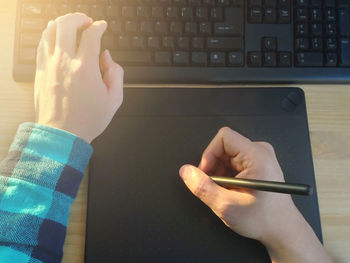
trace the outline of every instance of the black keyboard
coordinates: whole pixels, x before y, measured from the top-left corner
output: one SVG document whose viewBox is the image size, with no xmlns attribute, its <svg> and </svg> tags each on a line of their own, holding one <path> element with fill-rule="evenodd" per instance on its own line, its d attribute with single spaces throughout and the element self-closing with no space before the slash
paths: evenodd
<svg viewBox="0 0 350 263">
<path fill-rule="evenodd" d="M 49 20 L 71 12 L 83 12 L 96 20 L 105 19 L 109 25 L 102 41 L 102 49 L 108 48 L 116 61 L 124 67 L 126 83 L 273 83 L 350 83 L 350 0 L 128 0 L 18 0 L 14 56 L 14 80 L 21 82 L 34 80 L 36 51 L 42 32 Z"/>
</svg>

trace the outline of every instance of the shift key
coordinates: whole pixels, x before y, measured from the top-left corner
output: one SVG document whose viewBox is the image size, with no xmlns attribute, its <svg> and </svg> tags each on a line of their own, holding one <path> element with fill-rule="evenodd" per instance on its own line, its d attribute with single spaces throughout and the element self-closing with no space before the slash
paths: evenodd
<svg viewBox="0 0 350 263">
<path fill-rule="evenodd" d="M 121 64 L 124 65 L 141 65 L 147 65 L 152 63 L 152 55 L 150 52 L 136 51 L 122 51 L 124 52 L 116 51 L 111 51 L 111 54 L 113 58 L 116 62 Z"/>
<path fill-rule="evenodd" d="M 238 37 L 209 37 L 207 40 L 207 48 L 213 50 L 242 50 L 243 48 L 243 39 Z"/>
<path fill-rule="evenodd" d="M 241 8 L 226 8 L 225 15 L 225 22 L 219 23 L 215 23 L 214 26 L 214 31 L 216 35 L 242 35 L 243 33 L 243 9 Z"/>
</svg>

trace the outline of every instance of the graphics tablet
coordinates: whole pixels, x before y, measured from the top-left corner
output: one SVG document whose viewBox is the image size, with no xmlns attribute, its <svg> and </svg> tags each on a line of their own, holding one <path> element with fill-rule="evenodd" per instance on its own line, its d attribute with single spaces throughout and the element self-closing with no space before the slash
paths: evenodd
<svg viewBox="0 0 350 263">
<path fill-rule="evenodd" d="M 274 147 L 287 182 L 308 184 L 314 187 L 314 194 L 309 197 L 293 197 L 294 201 L 321 241 L 322 239 L 318 205 L 304 96 L 302 90 L 295 88 L 252 89 L 248 88 L 238 89 L 219 88 L 209 89 L 182 89 L 130 88 L 125 90 L 124 102 L 106 131 L 93 143 L 94 153 L 90 165 L 88 197 L 88 209 L 85 256 L 85 262 L 193 262 L 208 263 L 219 262 L 262 263 L 271 262 L 264 246 L 257 241 L 242 237 L 226 227 L 214 213 L 188 190 L 179 176 L 178 171 L 183 164 L 191 164 L 198 165 L 203 151 L 221 127 L 228 126 L 253 140 L 270 142 Z"/>
</svg>

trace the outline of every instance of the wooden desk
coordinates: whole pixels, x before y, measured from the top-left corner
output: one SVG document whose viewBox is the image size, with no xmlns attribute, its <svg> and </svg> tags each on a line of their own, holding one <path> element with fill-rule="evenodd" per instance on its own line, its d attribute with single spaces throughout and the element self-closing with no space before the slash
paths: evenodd
<svg viewBox="0 0 350 263">
<path fill-rule="evenodd" d="M 341 263 L 350 262 L 350 122 L 350 85 L 302 85 L 306 94 L 312 147 L 314 160 L 325 246 L 335 261 Z M 19 84 L 14 82 L 12 78 L 12 61 L 14 34 L 16 0 L 2 0 L 0 7 L 0 118 L 0 160 L 5 156 L 18 126 L 22 122 L 34 120 L 33 94 L 33 84 Z M 77 199 L 73 205 L 64 250 L 64 257 L 63 262 L 83 262 L 85 230 L 87 185 L 86 177 L 81 186 Z"/>
</svg>

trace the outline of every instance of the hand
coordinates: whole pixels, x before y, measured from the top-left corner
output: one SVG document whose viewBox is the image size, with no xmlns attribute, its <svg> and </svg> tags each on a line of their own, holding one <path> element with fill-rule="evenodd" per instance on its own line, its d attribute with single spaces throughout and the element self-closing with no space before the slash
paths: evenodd
<svg viewBox="0 0 350 263">
<path fill-rule="evenodd" d="M 122 103 L 123 97 L 123 69 L 113 61 L 108 51 L 104 51 L 100 57 L 101 38 L 107 26 L 106 21 L 99 21 L 93 22 L 91 18 L 80 12 L 63 16 L 49 22 L 47 27 L 43 34 L 37 50 L 37 68 L 35 80 L 35 102 L 36 122 L 42 124 L 65 130 L 78 136 L 90 143 L 95 138 L 103 132 Z M 80 43 L 76 43 L 78 30 L 83 30 Z M 102 78 L 100 68 L 103 74 Z"/>
<path fill-rule="evenodd" d="M 230 176 L 234 175 L 238 178 L 244 178 L 284 182 L 283 174 L 275 155 L 273 147 L 265 142 L 254 142 L 227 127 L 221 129 L 203 153 L 199 168 L 187 164 L 180 169 L 180 175 L 189 189 L 199 198 L 210 207 L 217 216 L 230 228 L 241 235 L 261 241 L 267 248 L 271 257 L 274 262 L 332 262 L 314 233 L 294 204 L 290 195 L 242 189 L 226 189 L 219 186 L 212 181 L 209 176 Z"/>
</svg>

